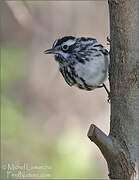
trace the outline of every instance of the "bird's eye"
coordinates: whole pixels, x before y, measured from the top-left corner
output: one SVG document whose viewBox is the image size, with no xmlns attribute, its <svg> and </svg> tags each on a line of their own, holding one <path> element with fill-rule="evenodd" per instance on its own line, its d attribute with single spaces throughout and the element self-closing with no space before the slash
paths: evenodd
<svg viewBox="0 0 139 180">
<path fill-rule="evenodd" d="M 67 51 L 69 48 L 69 46 L 65 44 L 65 45 L 62 46 L 62 50 Z"/>
</svg>

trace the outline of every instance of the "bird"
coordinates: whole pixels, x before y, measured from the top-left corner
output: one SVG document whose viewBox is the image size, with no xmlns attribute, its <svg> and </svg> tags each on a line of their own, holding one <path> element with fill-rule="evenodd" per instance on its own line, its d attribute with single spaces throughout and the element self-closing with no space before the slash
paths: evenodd
<svg viewBox="0 0 139 180">
<path fill-rule="evenodd" d="M 84 90 L 90 91 L 95 89 L 104 87 L 109 97 L 110 93 L 105 84 L 104 83 L 108 78 L 108 70 L 110 62 L 110 59 L 108 50 L 104 48 L 104 46 L 98 42 L 95 38 L 85 37 L 84 37 L 65 36 L 55 40 L 51 48 L 44 51 L 45 54 L 53 54 L 54 56 L 55 61 L 58 63 L 59 69 L 66 82 L 69 86 L 74 86 Z"/>
</svg>

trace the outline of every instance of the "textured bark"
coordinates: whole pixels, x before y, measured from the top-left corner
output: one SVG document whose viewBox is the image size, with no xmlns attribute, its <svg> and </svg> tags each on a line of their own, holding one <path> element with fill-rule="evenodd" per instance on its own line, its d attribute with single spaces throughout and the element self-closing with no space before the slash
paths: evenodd
<svg viewBox="0 0 139 180">
<path fill-rule="evenodd" d="M 135 165 L 137 157 L 137 130 L 139 118 L 139 0 L 109 0 L 110 22 L 110 35 L 111 43 L 110 54 L 111 58 L 110 69 L 110 82 L 111 104 L 110 131 L 109 135 L 107 136 L 99 129 L 95 125 L 91 125 L 88 133 L 88 137 L 99 147 L 106 160 L 108 165 L 109 175 L 110 179 L 133 179 L 135 176 Z"/>
</svg>

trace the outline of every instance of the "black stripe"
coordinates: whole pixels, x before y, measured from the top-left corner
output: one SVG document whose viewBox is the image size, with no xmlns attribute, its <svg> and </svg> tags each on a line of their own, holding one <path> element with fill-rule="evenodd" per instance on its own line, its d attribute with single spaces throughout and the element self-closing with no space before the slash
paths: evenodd
<svg viewBox="0 0 139 180">
<path fill-rule="evenodd" d="M 85 64 L 85 60 L 80 57 L 80 56 L 76 54 L 76 58 L 80 63 Z"/>
<path fill-rule="evenodd" d="M 75 72 L 74 66 L 70 65 L 69 64 L 70 71 L 71 69 L 71 74 L 72 78 L 76 85 L 77 81 L 76 83 L 76 77 L 78 77 L 78 76 Z"/>
<path fill-rule="evenodd" d="M 65 74 L 63 69 L 61 68 L 59 69 L 61 73 L 65 80 Z"/>
<path fill-rule="evenodd" d="M 86 90 L 90 91 L 91 89 L 92 91 L 91 87 L 88 86 L 83 78 L 80 77 L 80 79 L 82 82 Z"/>
<path fill-rule="evenodd" d="M 96 44 L 98 45 L 94 45 L 94 47 L 102 47 L 102 48 L 104 47 L 100 44 Z"/>
<path fill-rule="evenodd" d="M 65 70 L 65 68 L 61 68 L 59 69 L 65 80 L 70 87 L 72 85 L 68 82 Z"/>
<path fill-rule="evenodd" d="M 97 55 L 93 55 L 96 57 L 103 56 L 100 54 L 95 54 Z"/>
<path fill-rule="evenodd" d="M 74 40 L 76 38 L 72 36 L 66 36 L 60 39 L 58 39 L 57 44 L 56 42 L 55 47 L 62 44 L 62 43 L 67 41 L 70 40 Z"/>
<path fill-rule="evenodd" d="M 80 84 L 76 85 L 81 89 L 83 89 L 85 88 L 80 85 Z"/>
<path fill-rule="evenodd" d="M 88 49 L 91 50 L 98 51 L 96 48 L 92 48 Z"/>
<path fill-rule="evenodd" d="M 81 41 L 90 41 L 88 40 L 92 41 L 90 40 L 95 41 L 97 40 L 93 38 L 81 37 Z"/>
<path fill-rule="evenodd" d="M 101 51 L 104 55 L 108 55 L 109 54 L 107 50 L 105 49 L 101 50 L 98 51 Z"/>
<path fill-rule="evenodd" d="M 70 87 L 72 83 L 71 82 L 68 75 L 68 72 L 65 66 L 63 70 L 64 70 L 65 78 L 65 80 Z"/>
<path fill-rule="evenodd" d="M 93 43 L 89 44 L 85 44 L 81 49 L 79 52 L 82 52 L 86 50 L 89 46 L 92 47 L 93 45 Z M 90 47 L 88 50 L 91 49 Z"/>
<path fill-rule="evenodd" d="M 68 74 L 69 78 L 73 81 L 74 84 L 76 84 L 76 81 L 73 75 L 72 74 L 71 75 L 69 71 Z"/>
</svg>

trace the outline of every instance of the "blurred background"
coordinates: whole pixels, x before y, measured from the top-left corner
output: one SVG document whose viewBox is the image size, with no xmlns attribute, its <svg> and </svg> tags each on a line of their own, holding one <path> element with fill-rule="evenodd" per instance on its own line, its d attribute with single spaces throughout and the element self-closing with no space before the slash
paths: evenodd
<svg viewBox="0 0 139 180">
<path fill-rule="evenodd" d="M 1 103 L 2 149 L 2 177 L 15 178 L 16 175 L 7 174 L 7 164 L 11 165 L 10 169 L 14 174 L 19 173 L 19 168 L 25 164 L 31 167 L 34 166 L 38 167 L 42 166 L 46 168 L 33 168 L 28 172 L 33 173 L 40 174 L 41 178 L 108 178 L 107 165 L 101 153 L 94 143 L 87 138 L 87 133 L 89 126 L 93 123 L 103 130 L 107 135 L 109 131 L 109 105 L 107 102 L 107 95 L 104 89 L 99 89 L 89 92 L 77 89 L 76 87 L 69 87 L 65 82 L 58 70 L 58 66 L 51 55 L 42 54 L 44 50 L 51 47 L 55 39 L 66 35 L 92 37 L 97 39 L 101 43 L 109 50 L 106 39 L 109 34 L 109 27 L 108 6 L 107 1 L 15 1 L 6 1 L 1 4 L 1 59 L 1 80 L 2 94 Z M 35 174 L 33 178 L 40 178 Z M 16 165 L 18 168 L 13 169 Z"/>
</svg>

